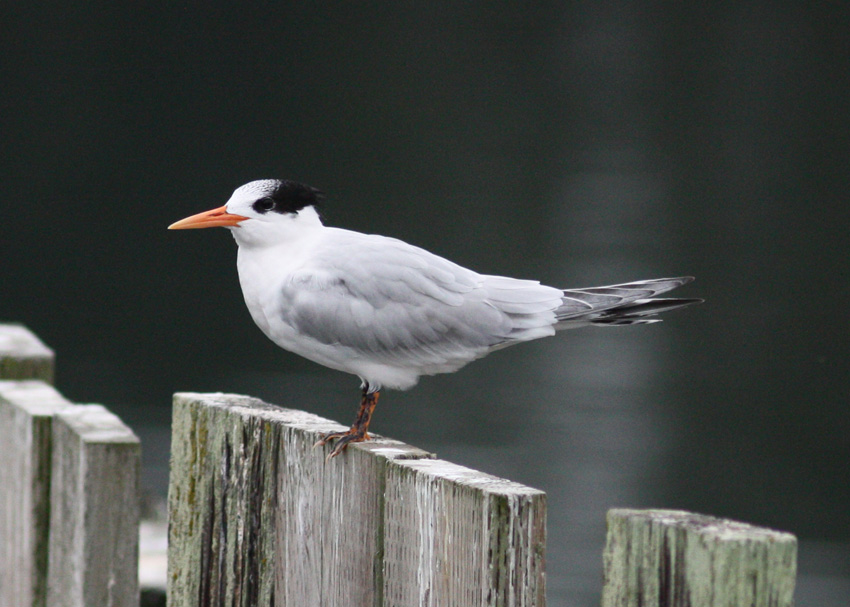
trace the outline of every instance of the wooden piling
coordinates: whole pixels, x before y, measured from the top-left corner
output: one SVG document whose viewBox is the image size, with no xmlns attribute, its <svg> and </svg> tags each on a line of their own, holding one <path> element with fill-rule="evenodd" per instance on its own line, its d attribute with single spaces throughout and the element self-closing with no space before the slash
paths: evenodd
<svg viewBox="0 0 850 607">
<path fill-rule="evenodd" d="M 604 556 L 603 607 L 722 607 L 744 605 L 751 607 L 792 607 L 796 570 L 796 538 L 791 534 L 708 516 L 673 510 L 637 510 L 615 509 L 607 512 L 608 532 Z"/>
<path fill-rule="evenodd" d="M 304 412 L 288 410 L 235 394 L 175 394 L 170 491 L 169 600 L 171 605 L 321 605 L 326 606 L 441 605 L 543 605 L 545 593 L 543 567 L 545 532 L 545 500 L 542 492 L 437 460 L 422 450 L 385 438 L 352 445 L 340 457 L 326 460 L 330 447 L 312 448 L 321 433 L 344 429 L 338 424 Z M 432 502 L 419 495 L 434 490 Z M 433 566 L 431 578 L 420 574 Z"/>
<path fill-rule="evenodd" d="M 138 560 L 140 447 L 138 439 L 119 419 L 99 405 L 74 405 L 45 382 L 53 379 L 54 354 L 33 334 L 21 325 L 0 324 L 0 606 L 5 607 L 84 607 L 98 605 L 137 607 L 139 602 L 138 583 Z"/>
<path fill-rule="evenodd" d="M 99 405 L 79 405 L 57 412 L 54 417 L 51 492 L 50 535 L 49 539 L 47 604 L 51 607 L 86 607 L 90 606 L 135 607 L 139 604 L 138 563 L 140 445 L 137 437 L 114 415 Z"/>
<path fill-rule="evenodd" d="M 39 340 L 37 336 L 20 324 L 0 324 L 0 379 L 39 379 L 52 384 L 54 375 L 54 352 Z"/>
<path fill-rule="evenodd" d="M 42 607 L 46 606 L 47 586 L 48 542 L 50 518 L 50 491 L 52 464 L 52 417 L 58 412 L 73 406 L 48 384 L 37 380 L 20 381 L 0 381 L 0 605 L 7 607 Z"/>
<path fill-rule="evenodd" d="M 387 475 L 384 537 L 385 569 L 384 573 L 385 605 L 396 607 L 412 605 L 472 605 L 507 607 L 545 606 L 545 578 L 546 504 L 544 492 L 442 460 L 395 461 Z"/>
<path fill-rule="evenodd" d="M 434 458 L 420 449 L 382 438 L 352 445 L 338 458 L 326 460 L 331 447 L 312 448 L 322 433 L 344 429 L 334 422 L 239 395 L 186 393 L 175 395 L 169 505 L 168 589 L 170 606 L 362 606 L 544 607 L 545 599 L 546 500 L 543 492 Z M 43 380 L 52 380 L 53 353 L 20 325 L 0 325 L 0 604 L 4 607 L 85 607 L 97 605 L 138 606 L 139 441 L 129 429 L 100 405 L 72 405 Z M 728 607 L 792 607 L 796 570 L 796 539 L 790 534 L 682 511 L 617 509 L 608 512 L 609 531 L 604 556 L 603 607 Z"/>
</svg>

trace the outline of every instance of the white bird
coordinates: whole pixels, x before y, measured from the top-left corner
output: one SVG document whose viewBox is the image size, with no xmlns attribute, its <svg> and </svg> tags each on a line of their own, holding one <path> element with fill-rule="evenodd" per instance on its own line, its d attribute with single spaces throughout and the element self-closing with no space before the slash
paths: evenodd
<svg viewBox="0 0 850 607">
<path fill-rule="evenodd" d="M 348 431 L 328 434 L 317 445 L 339 438 L 329 456 L 339 455 L 349 443 L 367 440 L 369 424 L 382 387 L 405 390 L 414 386 L 422 375 L 453 372 L 470 362 L 506 346 L 552 335 L 562 329 L 593 325 L 622 325 L 657 322 L 655 314 L 702 301 L 698 299 L 660 299 L 655 296 L 691 281 L 691 277 L 657 279 L 600 287 L 565 290 L 542 285 L 536 281 L 480 274 L 401 240 L 324 226 L 317 208 L 323 197 L 322 192 L 298 182 L 269 179 L 250 182 L 236 189 L 224 206 L 177 221 L 169 229 L 229 227 L 238 245 L 238 272 L 244 298 L 254 322 L 277 345 L 327 367 L 357 375 L 361 380 L 362 397 L 357 419 Z"/>
</svg>

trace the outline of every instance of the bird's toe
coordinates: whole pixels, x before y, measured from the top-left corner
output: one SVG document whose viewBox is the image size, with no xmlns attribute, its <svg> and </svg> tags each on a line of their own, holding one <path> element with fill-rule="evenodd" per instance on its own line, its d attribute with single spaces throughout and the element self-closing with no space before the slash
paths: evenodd
<svg viewBox="0 0 850 607">
<path fill-rule="evenodd" d="M 321 435 L 321 437 L 314 443 L 313 448 L 326 445 L 331 441 L 348 435 L 350 431 L 346 431 L 342 432 L 333 432 Z"/>
<path fill-rule="evenodd" d="M 360 431 L 350 431 L 342 433 L 334 433 L 325 437 L 316 443 L 316 445 L 325 445 L 328 441 L 338 439 L 333 448 L 327 457 L 328 460 L 341 454 L 347 447 L 349 443 L 360 442 L 365 441 L 370 439 L 368 433 Z"/>
</svg>

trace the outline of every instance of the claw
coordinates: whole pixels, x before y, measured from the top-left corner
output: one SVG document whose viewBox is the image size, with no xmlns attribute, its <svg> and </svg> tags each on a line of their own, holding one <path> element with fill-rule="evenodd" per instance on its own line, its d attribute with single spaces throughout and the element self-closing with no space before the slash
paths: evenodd
<svg viewBox="0 0 850 607">
<path fill-rule="evenodd" d="M 343 452 L 347 447 L 349 443 L 366 441 L 370 437 L 364 432 L 354 431 L 350 431 L 339 437 L 339 441 L 335 445 L 331 453 L 327 456 L 327 460 L 337 456 Z"/>
<path fill-rule="evenodd" d="M 369 440 L 368 428 L 372 413 L 376 405 L 379 392 L 369 393 L 364 386 L 360 409 L 357 419 L 348 431 L 340 432 L 334 432 L 326 434 L 319 439 L 313 446 L 314 447 L 327 445 L 332 440 L 339 439 L 326 459 L 329 460 L 343 452 L 349 443 Z"/>
<path fill-rule="evenodd" d="M 350 431 L 345 432 L 335 432 L 329 433 L 322 435 L 320 439 L 314 443 L 313 448 L 326 445 L 330 441 L 347 435 Z"/>
</svg>

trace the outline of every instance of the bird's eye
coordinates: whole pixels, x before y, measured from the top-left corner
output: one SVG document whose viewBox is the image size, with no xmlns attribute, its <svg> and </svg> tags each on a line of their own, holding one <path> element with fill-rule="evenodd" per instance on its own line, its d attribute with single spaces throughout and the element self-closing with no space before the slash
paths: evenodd
<svg viewBox="0 0 850 607">
<path fill-rule="evenodd" d="M 271 210 L 275 207 L 276 203 L 272 198 L 267 197 L 259 199 L 253 205 L 254 210 L 260 213 L 265 213 Z"/>
</svg>

